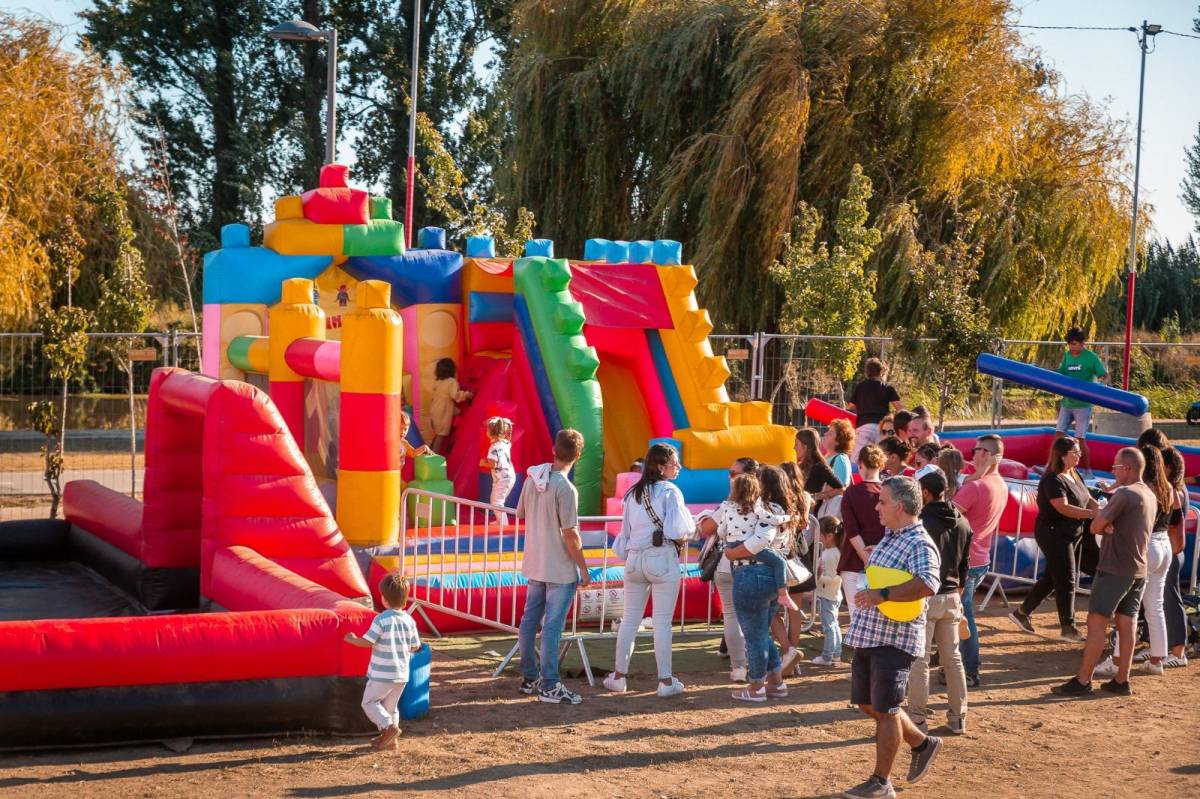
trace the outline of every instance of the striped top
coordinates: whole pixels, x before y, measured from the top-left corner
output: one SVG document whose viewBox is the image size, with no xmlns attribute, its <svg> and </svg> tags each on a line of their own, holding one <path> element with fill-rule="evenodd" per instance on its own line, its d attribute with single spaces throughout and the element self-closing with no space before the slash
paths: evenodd
<svg viewBox="0 0 1200 799">
<path fill-rule="evenodd" d="M 404 610 L 387 609 L 376 617 L 363 637 L 373 644 L 370 662 L 367 675 L 368 679 L 394 683 L 406 683 L 409 678 L 409 664 L 412 648 L 421 646 L 415 620 Z"/>
</svg>

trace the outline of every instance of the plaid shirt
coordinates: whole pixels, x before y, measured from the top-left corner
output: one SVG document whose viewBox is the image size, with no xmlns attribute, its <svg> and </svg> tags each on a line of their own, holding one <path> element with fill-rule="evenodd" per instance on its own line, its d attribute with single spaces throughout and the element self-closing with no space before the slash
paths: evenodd
<svg viewBox="0 0 1200 799">
<path fill-rule="evenodd" d="M 934 543 L 921 523 L 916 523 L 896 531 L 886 530 L 884 538 L 873 549 L 868 564 L 904 570 L 918 578 L 936 593 L 940 585 L 940 556 Z M 925 639 L 926 609 L 924 604 L 920 615 L 911 622 L 899 622 L 886 618 L 876 606 L 864 610 L 856 608 L 844 643 L 857 649 L 884 646 L 896 647 L 918 658 L 925 654 Z"/>
</svg>

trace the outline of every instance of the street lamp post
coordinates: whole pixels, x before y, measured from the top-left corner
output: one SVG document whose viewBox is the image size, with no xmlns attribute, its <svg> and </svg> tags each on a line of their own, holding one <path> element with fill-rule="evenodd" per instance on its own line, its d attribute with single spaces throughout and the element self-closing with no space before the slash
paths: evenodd
<svg viewBox="0 0 1200 799">
<path fill-rule="evenodd" d="M 1125 390 L 1129 390 L 1133 318 L 1133 309 L 1135 293 L 1138 216 L 1138 199 L 1145 73 L 1148 40 L 1162 31 L 1162 25 L 1148 24 L 1144 19 L 1140 29 L 1130 28 L 1137 35 L 1141 56 L 1138 115 L 1135 151 L 1135 172 L 1133 186 L 1131 232 L 1128 273 L 1125 342 L 1123 365 L 1122 385 Z"/>
<path fill-rule="evenodd" d="M 325 155 L 326 164 L 335 163 L 336 118 L 337 37 L 336 29 L 323 30 L 303 20 L 292 20 L 280 24 L 270 30 L 267 35 L 273 39 L 287 41 L 314 42 L 323 41 L 327 43 L 327 94 L 326 98 L 327 124 Z"/>
</svg>

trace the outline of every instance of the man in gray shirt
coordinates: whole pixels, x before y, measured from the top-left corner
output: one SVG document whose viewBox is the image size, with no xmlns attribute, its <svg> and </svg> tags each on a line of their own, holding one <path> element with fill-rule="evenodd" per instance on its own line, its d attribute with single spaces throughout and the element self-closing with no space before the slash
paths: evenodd
<svg viewBox="0 0 1200 799">
<path fill-rule="evenodd" d="M 584 448 L 584 437 L 576 430 L 564 429 L 557 434 L 554 447 L 555 462 L 530 467 L 516 508 L 517 516 L 525 518 L 525 541 L 522 570 L 528 584 L 525 606 L 519 629 L 520 666 L 522 677 L 520 693 L 537 696 L 541 702 L 579 704 L 583 699 L 561 683 L 559 672 L 559 647 L 564 624 L 578 587 L 585 587 L 591 583 L 578 529 L 578 492 L 567 476 Z M 542 632 L 539 670 L 535 645 L 539 625 Z"/>
<path fill-rule="evenodd" d="M 1091 532 L 1103 536 L 1099 560 L 1090 595 L 1086 642 L 1078 674 L 1065 683 L 1052 689 L 1053 693 L 1064 696 L 1086 696 L 1092 693 L 1091 679 L 1106 642 L 1108 625 L 1115 615 L 1121 651 L 1113 655 L 1117 670 L 1114 678 L 1100 686 L 1103 691 L 1124 696 L 1132 694 L 1128 681 L 1136 638 L 1134 630 L 1147 571 L 1147 552 L 1157 510 L 1157 501 L 1152 490 L 1141 480 L 1146 460 L 1136 448 L 1126 447 L 1117 452 L 1113 467 L 1117 490 L 1092 521 Z"/>
</svg>

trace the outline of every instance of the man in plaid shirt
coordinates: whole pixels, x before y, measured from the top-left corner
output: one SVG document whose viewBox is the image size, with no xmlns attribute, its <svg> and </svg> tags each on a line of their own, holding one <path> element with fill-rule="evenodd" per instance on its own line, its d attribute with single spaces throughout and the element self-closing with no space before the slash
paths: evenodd
<svg viewBox="0 0 1200 799">
<path fill-rule="evenodd" d="M 923 501 L 918 482 L 907 477 L 893 477 L 882 483 L 877 508 L 886 531 L 884 538 L 873 548 L 867 565 L 903 570 L 914 576 L 906 582 L 889 588 L 861 590 L 855 596 L 856 611 L 844 644 L 856 648 L 852 668 L 851 702 L 876 721 L 876 760 L 874 772 L 865 782 L 843 793 L 851 799 L 896 796 L 889 776 L 902 738 L 913 752 L 907 780 L 911 784 L 926 776 L 943 744 L 939 738 L 922 734 L 902 709 L 912 662 L 925 653 L 926 608 L 911 622 L 897 622 L 884 616 L 876 606 L 886 601 L 910 601 L 933 596 L 940 586 L 940 557 L 937 548 L 919 520 Z"/>
</svg>

